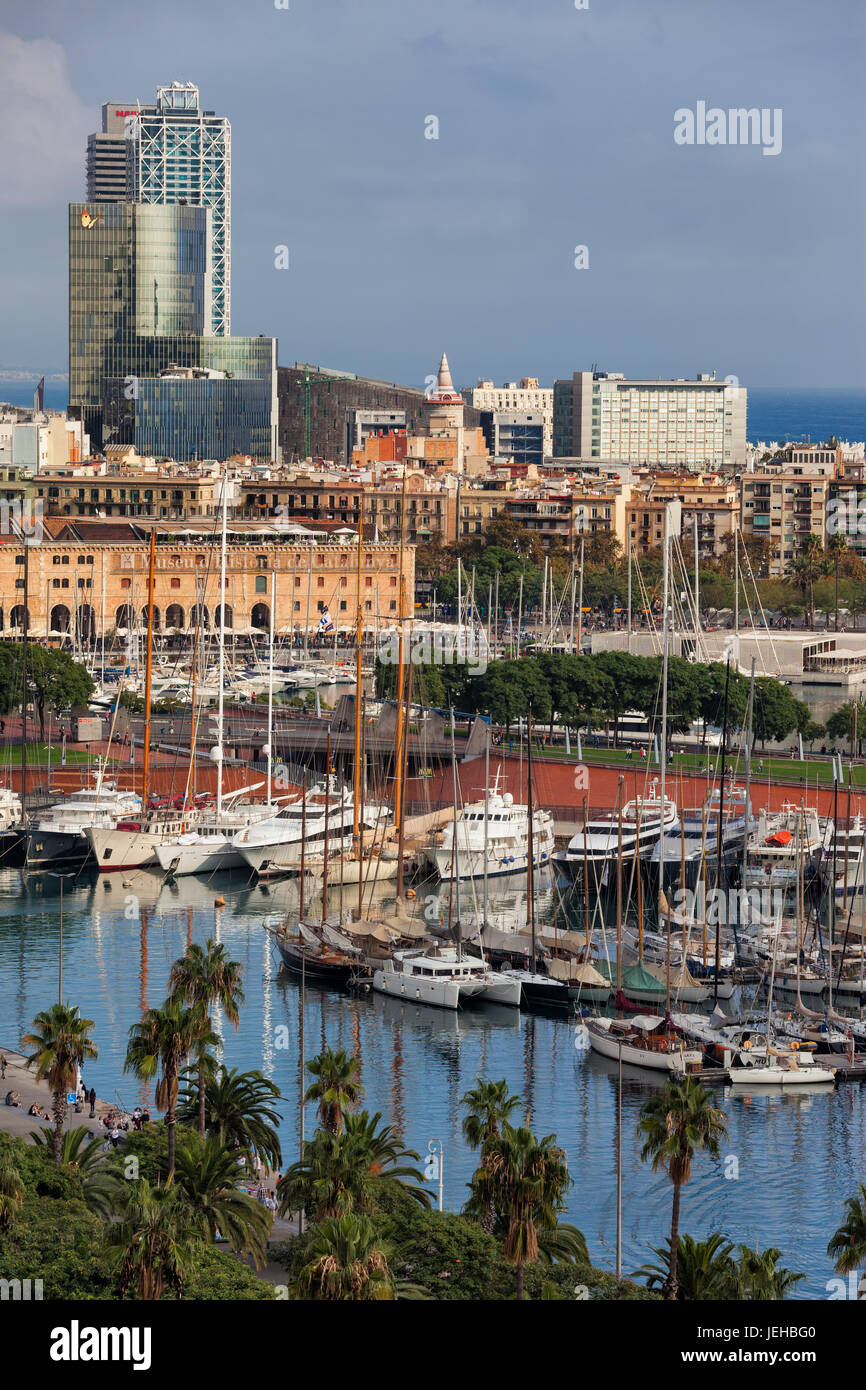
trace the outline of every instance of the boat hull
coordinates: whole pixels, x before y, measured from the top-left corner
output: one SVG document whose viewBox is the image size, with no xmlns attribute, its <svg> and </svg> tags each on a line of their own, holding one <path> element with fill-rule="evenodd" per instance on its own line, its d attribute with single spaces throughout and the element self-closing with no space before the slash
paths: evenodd
<svg viewBox="0 0 866 1390">
<path fill-rule="evenodd" d="M 91 854 L 91 847 L 84 833 L 51 832 L 38 829 L 26 832 L 25 841 L 24 866 L 29 873 L 49 870 L 53 864 L 63 867 L 81 867 L 87 862 Z"/>
<path fill-rule="evenodd" d="M 407 975 L 395 970 L 379 969 L 374 972 L 372 984 L 375 991 L 395 998 L 417 1003 L 423 1003 L 454 1010 L 460 1008 L 461 998 L 461 986 L 453 980 L 429 979 L 413 975 Z"/>
<path fill-rule="evenodd" d="M 703 1053 L 690 1049 L 663 1052 L 642 1048 L 621 1040 L 589 1021 L 587 1025 L 591 1048 L 600 1055 L 617 1061 L 621 1053 L 623 1063 L 650 1070 L 685 1075 L 689 1065 L 701 1065 Z"/>
<path fill-rule="evenodd" d="M 239 851 L 227 839 L 221 842 L 215 841 L 209 846 L 206 842 L 195 845 L 179 845 L 163 842 L 155 847 L 156 858 L 161 868 L 175 877 L 211 873 L 243 867 L 244 861 Z"/>
</svg>

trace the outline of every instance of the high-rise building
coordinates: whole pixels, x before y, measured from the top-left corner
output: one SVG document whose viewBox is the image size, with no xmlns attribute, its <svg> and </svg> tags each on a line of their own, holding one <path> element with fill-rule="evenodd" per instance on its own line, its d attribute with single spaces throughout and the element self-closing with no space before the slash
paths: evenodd
<svg viewBox="0 0 866 1390">
<path fill-rule="evenodd" d="M 746 389 L 703 373 L 695 380 L 630 380 L 620 373 L 575 372 L 571 379 L 554 381 L 553 416 L 553 457 L 603 458 L 670 468 L 741 470 L 746 465 Z"/>
<path fill-rule="evenodd" d="M 154 106 L 142 106 L 130 120 L 131 168 L 129 195 L 134 201 L 149 204 L 186 204 L 210 209 L 211 321 L 213 335 L 226 335 L 230 333 L 231 225 L 231 134 L 229 120 L 201 107 L 198 88 L 193 84 L 176 82 L 158 88 Z"/>
<path fill-rule="evenodd" d="M 88 136 L 86 167 L 86 196 L 88 202 L 121 201 L 129 196 L 133 142 L 131 138 L 131 121 L 138 113 L 138 105 L 132 102 L 106 102 L 102 108 L 101 130 Z"/>
<path fill-rule="evenodd" d="M 210 285 L 211 209 L 200 206 L 114 202 L 96 205 L 72 204 L 69 211 L 69 307 L 70 415 L 83 421 L 95 449 L 110 443 L 134 443 L 139 453 L 184 458 L 227 457 L 237 451 L 273 461 L 276 457 L 276 341 L 267 337 L 239 338 L 212 334 Z"/>
</svg>

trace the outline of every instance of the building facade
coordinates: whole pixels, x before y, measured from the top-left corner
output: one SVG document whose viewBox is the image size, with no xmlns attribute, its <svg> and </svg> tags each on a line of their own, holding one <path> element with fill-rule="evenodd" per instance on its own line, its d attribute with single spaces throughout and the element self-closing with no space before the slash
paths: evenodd
<svg viewBox="0 0 866 1390">
<path fill-rule="evenodd" d="M 29 548 L 27 584 L 28 628 L 34 637 L 75 633 L 84 642 L 146 626 L 150 539 L 142 529 L 103 523 L 84 524 L 77 539 L 74 522 L 59 537 Z M 316 630 L 326 607 L 336 627 L 351 627 L 356 620 L 358 604 L 358 546 L 285 543 L 275 531 L 271 536 L 231 534 L 227 554 L 223 625 L 240 634 L 252 630 L 269 631 L 273 601 L 276 632 Z M 159 529 L 156 550 L 154 590 L 154 623 L 156 630 L 192 631 L 197 622 L 210 631 L 220 623 L 218 542 L 213 527 L 194 540 Z M 360 601 L 365 618 L 372 620 L 399 617 L 399 550 L 385 544 L 366 543 L 362 548 Z M 24 610 L 24 547 L 18 542 L 0 544 L 0 635 L 10 635 L 22 627 Z M 410 602 L 414 589 L 414 549 L 406 546 L 403 558 L 405 590 Z"/>
<path fill-rule="evenodd" d="M 716 469 L 738 471 L 746 465 L 746 390 L 703 374 L 695 380 L 630 381 L 620 374 L 577 372 L 569 379 L 554 382 L 553 429 L 553 456 L 589 459 L 598 457 L 663 468 Z"/>
</svg>

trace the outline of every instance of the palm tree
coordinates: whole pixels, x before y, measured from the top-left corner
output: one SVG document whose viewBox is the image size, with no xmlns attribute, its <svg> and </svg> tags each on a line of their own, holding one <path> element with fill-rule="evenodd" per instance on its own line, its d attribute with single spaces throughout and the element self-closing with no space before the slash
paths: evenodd
<svg viewBox="0 0 866 1390">
<path fill-rule="evenodd" d="M 677 1270 L 677 1298 L 682 1301 L 726 1300 L 735 1297 L 736 1266 L 732 1257 L 733 1243 L 716 1230 L 701 1242 L 686 1234 L 678 1235 Z M 659 1265 L 645 1265 L 635 1272 L 634 1278 L 645 1278 L 648 1287 L 665 1287 L 670 1272 L 670 1239 L 661 1247 L 653 1247 L 653 1252 L 659 1259 Z"/>
<path fill-rule="evenodd" d="M 260 1071 L 242 1072 L 222 1066 L 215 1074 L 204 1076 L 206 1132 L 218 1137 L 223 1147 L 231 1149 L 246 1160 L 248 1167 L 252 1166 L 253 1156 L 257 1155 L 273 1169 L 278 1169 L 282 1161 L 281 1148 L 277 1128 L 283 1116 L 272 1107 L 274 1102 L 281 1099 L 279 1087 L 264 1077 Z M 179 1119 L 184 1123 L 200 1114 L 199 1089 L 201 1082 L 199 1077 L 197 1084 L 188 1086 L 182 1093 Z"/>
<path fill-rule="evenodd" d="M 266 1244 L 271 1225 L 271 1217 L 266 1207 L 239 1189 L 237 1183 L 239 1172 L 236 1156 L 231 1150 L 224 1148 L 217 1136 L 209 1135 L 204 1141 L 194 1130 L 181 1131 L 177 1146 L 174 1181 L 184 1192 L 190 1205 L 199 1218 L 203 1231 L 213 1243 L 221 1233 L 236 1254 L 250 1254 L 257 1266 L 264 1263 Z"/>
<path fill-rule="evenodd" d="M 856 1196 L 845 1199 L 846 1218 L 833 1235 L 827 1247 L 828 1253 L 835 1258 L 835 1270 L 840 1274 L 847 1274 L 861 1269 L 866 1261 L 866 1183 L 860 1183 Z"/>
<path fill-rule="evenodd" d="M 846 536 L 840 532 L 835 532 L 830 538 L 827 544 L 827 551 L 833 561 L 834 575 L 834 583 L 835 615 L 834 628 L 837 633 L 839 629 L 839 568 L 842 555 L 850 549 Z"/>
<path fill-rule="evenodd" d="M 149 1008 L 141 1021 L 131 1026 L 124 1068 L 147 1083 L 160 1073 L 155 1089 L 155 1101 L 158 1109 L 165 1112 L 168 1137 L 168 1180 L 172 1177 L 175 1164 L 175 1131 L 180 1071 L 192 1048 L 202 1045 L 203 1031 L 200 1010 L 186 1008 L 179 997 L 169 997 L 160 1008 Z M 215 1045 L 219 1041 L 214 1034 L 208 1034 L 208 1045 Z"/>
<path fill-rule="evenodd" d="M 61 1150 L 61 1164 L 77 1168 L 81 1175 L 85 1204 L 98 1215 L 106 1215 L 114 1201 L 117 1172 L 109 1166 L 93 1132 L 84 1126 L 63 1132 Z M 30 1136 L 34 1144 L 46 1147 L 53 1144 L 53 1131 L 47 1127 L 39 1131 L 31 1131 Z"/>
<path fill-rule="evenodd" d="M 239 1007 L 244 1001 L 244 993 L 241 985 L 242 967 L 239 962 L 230 959 L 223 944 L 216 944 L 209 938 L 204 949 L 197 943 L 188 944 L 185 955 L 173 963 L 169 976 L 169 991 L 191 1007 L 200 1006 L 203 1020 L 203 1036 L 212 1030 L 211 1008 L 215 1003 L 220 1006 L 230 1024 L 237 1030 L 239 1023 Z M 204 1079 L 208 1055 L 205 1045 L 196 1048 L 199 1074 L 199 1134 L 205 1138 L 205 1094 Z"/>
<path fill-rule="evenodd" d="M 117 1186 L 115 1211 L 118 1219 L 105 1226 L 105 1241 L 120 1266 L 121 1297 L 125 1297 L 130 1287 L 135 1286 L 137 1299 L 145 1301 L 159 1300 L 166 1285 L 173 1289 L 177 1298 L 182 1298 L 184 1279 L 203 1243 L 200 1220 L 181 1187 L 173 1184 L 152 1188 L 146 1178 L 129 1181 L 120 1181 Z"/>
<path fill-rule="evenodd" d="M 463 1136 L 472 1149 L 480 1148 L 480 1164 L 485 1165 L 489 1142 L 499 1137 L 501 1122 L 510 1120 L 512 1113 L 521 1104 L 521 1097 L 508 1095 L 508 1083 L 504 1079 L 497 1082 L 478 1081 L 475 1088 L 466 1092 L 461 1102 L 469 1110 L 462 1122 Z M 495 1206 L 491 1200 L 480 1214 L 481 1224 L 488 1234 L 492 1233 L 495 1223 Z"/>
<path fill-rule="evenodd" d="M 347 1214 L 326 1219 L 312 1232 L 305 1263 L 294 1286 L 295 1296 L 318 1300 L 341 1301 L 392 1300 L 396 1295 L 389 1267 L 387 1250 L 379 1243 L 373 1224 L 364 1214 Z"/>
<path fill-rule="evenodd" d="M 824 552 L 820 537 L 810 534 L 805 540 L 799 552 L 789 564 L 786 577 L 803 593 L 804 599 L 808 594 L 808 604 L 810 628 L 814 628 L 815 605 L 814 600 L 814 582 L 828 573 L 831 563 Z"/>
<path fill-rule="evenodd" d="M 308 1087 L 304 1097 L 305 1101 L 317 1101 L 320 1124 L 334 1134 L 339 1134 L 342 1124 L 344 1110 L 347 1106 L 357 1104 L 363 1094 L 363 1087 L 357 1079 L 360 1068 L 359 1061 L 342 1050 L 335 1052 L 328 1046 L 321 1053 L 306 1064 L 306 1070 L 317 1079 Z"/>
<path fill-rule="evenodd" d="M 723 1113 L 712 1106 L 710 1093 L 690 1076 L 680 1080 L 669 1080 L 662 1089 L 647 1100 L 642 1108 L 639 1129 L 646 1137 L 641 1153 L 642 1161 L 651 1158 L 654 1173 L 663 1167 L 674 1186 L 673 1207 L 669 1245 L 670 1263 L 664 1294 L 667 1299 L 675 1300 L 677 1296 L 677 1270 L 679 1213 L 682 1186 L 690 1179 L 692 1162 L 696 1153 L 704 1148 L 713 1158 L 718 1156 L 720 1139 L 728 1134 Z"/>
<path fill-rule="evenodd" d="M 774 1247 L 768 1247 L 763 1253 L 759 1253 L 757 1243 L 754 1250 L 741 1243 L 735 1272 L 736 1292 L 735 1297 L 742 1301 L 767 1301 L 782 1300 L 805 1275 L 801 1273 L 795 1273 L 778 1265 L 782 1252 Z"/>
<path fill-rule="evenodd" d="M 381 1114 L 370 1115 L 364 1110 L 358 1115 L 346 1117 L 345 1128 L 339 1135 L 320 1127 L 305 1145 L 303 1158 L 288 1169 L 278 1184 L 281 1214 L 302 1209 L 310 1211 L 318 1222 L 354 1211 L 375 1212 L 385 1183 L 399 1184 L 401 1191 L 426 1208 L 431 1203 L 422 1173 L 414 1164 L 420 1159 L 417 1152 L 405 1148 L 389 1126 L 379 1128 Z"/>
<path fill-rule="evenodd" d="M 18 1214 L 25 1197 L 25 1192 L 22 1178 L 16 1166 L 10 1143 L 6 1142 L 0 1150 L 0 1232 L 5 1232 L 9 1230 Z"/>
<path fill-rule="evenodd" d="M 558 1212 L 562 1210 L 570 1180 L 565 1155 L 555 1144 L 555 1135 L 549 1135 L 539 1139 L 527 1128 L 515 1128 L 505 1121 L 500 1135 L 490 1140 L 487 1147 L 487 1162 L 474 1174 L 473 1187 L 482 1203 L 493 1203 L 504 1232 L 504 1253 L 506 1260 L 516 1268 L 516 1297 L 521 1301 L 524 1296 L 524 1267 L 538 1259 L 540 1251 L 540 1238 L 555 1231 Z"/>
<path fill-rule="evenodd" d="M 33 1049 L 27 1060 L 27 1065 L 35 1067 L 37 1079 L 47 1081 L 53 1096 L 54 1138 L 54 1162 L 59 1165 L 61 1161 L 62 1136 L 67 1110 L 66 1094 L 76 1088 L 80 1066 L 85 1060 L 97 1058 L 97 1048 L 88 1035 L 94 1025 L 93 1021 L 81 1017 L 77 1006 L 67 1004 L 55 1004 L 48 1010 L 38 1013 L 32 1024 L 33 1031 L 22 1038 L 22 1046 Z"/>
</svg>

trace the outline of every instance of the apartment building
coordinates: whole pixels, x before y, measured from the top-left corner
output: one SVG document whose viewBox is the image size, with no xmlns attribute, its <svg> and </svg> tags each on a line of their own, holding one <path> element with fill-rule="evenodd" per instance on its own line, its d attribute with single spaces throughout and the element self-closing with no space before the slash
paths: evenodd
<svg viewBox="0 0 866 1390">
<path fill-rule="evenodd" d="M 803 466 L 785 461 L 765 464 L 765 471 L 744 475 L 741 481 L 741 525 L 744 536 L 754 535 L 766 539 L 769 548 L 768 571 L 773 578 L 783 575 L 811 534 L 824 540 L 827 527 L 827 508 L 834 479 L 835 458 L 822 464 L 811 465 L 808 473 Z"/>
</svg>

